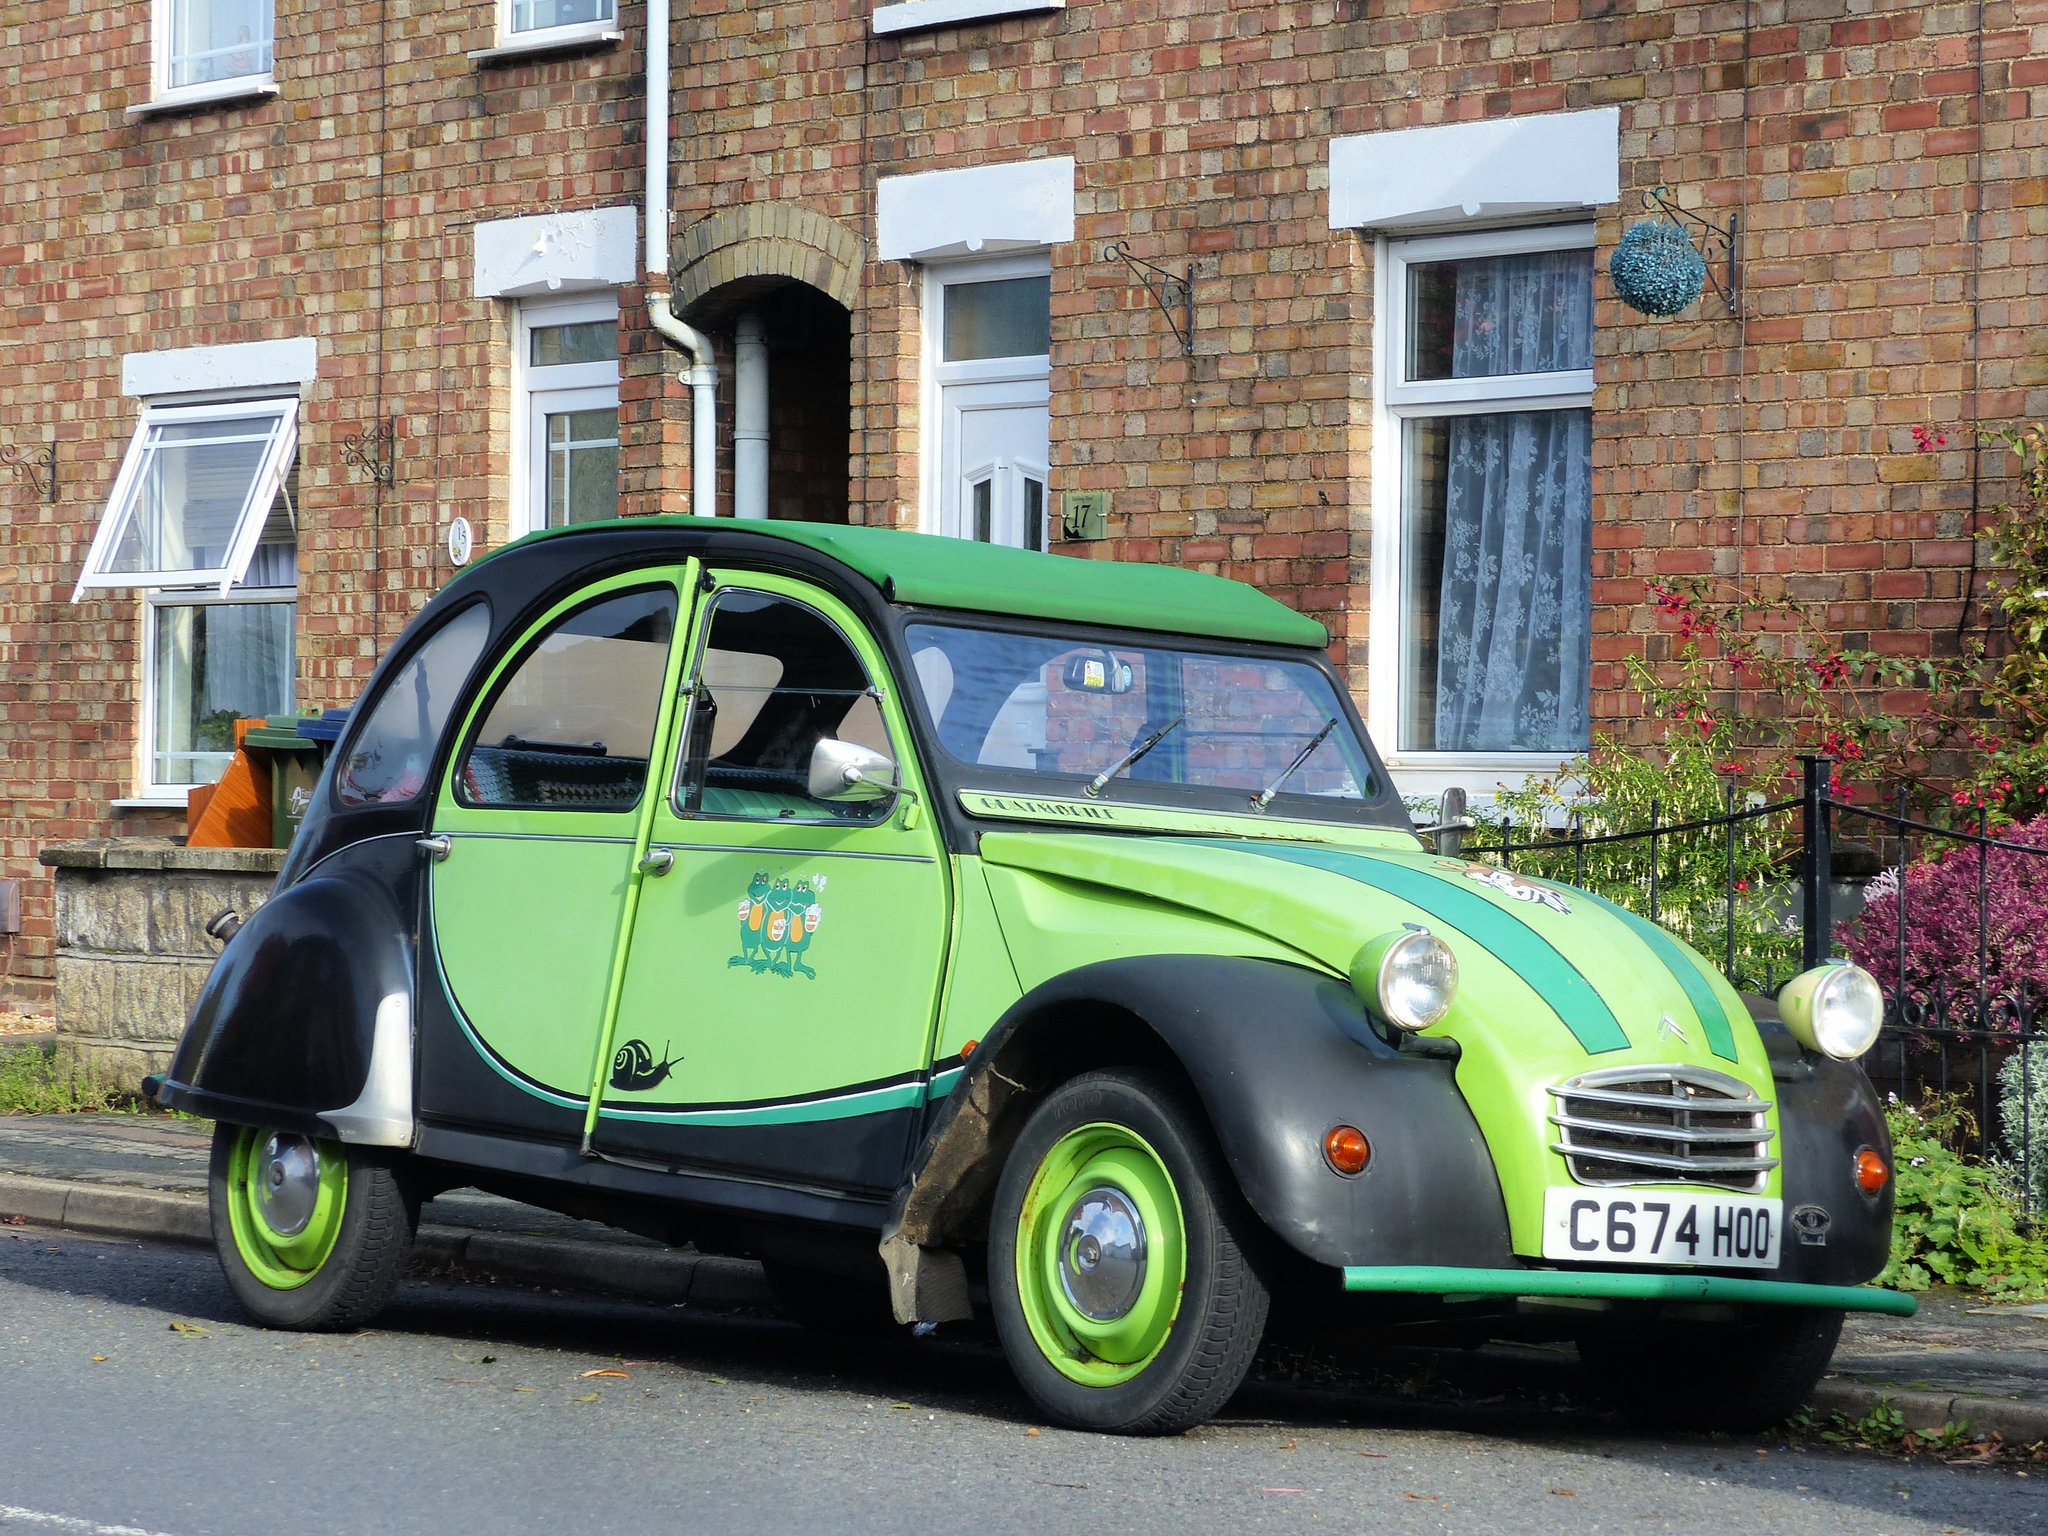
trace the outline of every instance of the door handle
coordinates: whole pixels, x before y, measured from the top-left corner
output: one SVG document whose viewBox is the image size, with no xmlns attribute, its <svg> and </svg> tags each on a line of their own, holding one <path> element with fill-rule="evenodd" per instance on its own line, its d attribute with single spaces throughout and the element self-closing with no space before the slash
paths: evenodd
<svg viewBox="0 0 2048 1536">
<path fill-rule="evenodd" d="M 447 834 L 436 834 L 416 839 L 415 846 L 429 857 L 431 861 L 437 863 L 446 860 L 452 850 L 452 840 Z"/>
<path fill-rule="evenodd" d="M 652 878 L 668 874 L 674 866 L 675 858 L 673 850 L 665 848 L 650 849 L 639 861 L 638 868 L 643 875 Z"/>
</svg>

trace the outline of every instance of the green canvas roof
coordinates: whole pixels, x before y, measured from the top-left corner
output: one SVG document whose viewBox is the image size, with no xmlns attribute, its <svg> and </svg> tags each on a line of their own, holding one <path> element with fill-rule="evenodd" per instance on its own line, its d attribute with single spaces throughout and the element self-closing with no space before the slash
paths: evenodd
<svg viewBox="0 0 2048 1536">
<path fill-rule="evenodd" d="M 799 522 L 658 516 L 586 523 L 527 536 L 519 545 L 628 527 L 718 533 L 750 533 L 785 539 L 836 559 L 875 584 L 891 600 L 912 605 L 987 612 L 1319 648 L 1329 643 L 1324 626 L 1244 583 L 1168 565 L 1070 558 L 944 536 L 873 527 Z"/>
</svg>

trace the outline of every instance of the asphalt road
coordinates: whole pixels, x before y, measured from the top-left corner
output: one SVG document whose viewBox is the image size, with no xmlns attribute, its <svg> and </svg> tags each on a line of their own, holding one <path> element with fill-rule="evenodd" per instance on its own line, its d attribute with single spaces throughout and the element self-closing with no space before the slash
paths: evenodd
<svg viewBox="0 0 2048 1536">
<path fill-rule="evenodd" d="M 1222 1420 L 1181 1437 L 1153 1442 L 1066 1433 L 1039 1421 L 992 1349 L 977 1340 L 823 1339 L 781 1321 L 433 1280 L 411 1280 L 374 1330 L 349 1337 L 272 1334 L 245 1325 L 204 1251 L 0 1228 L 0 1532 L 265 1533 L 491 1532 L 912 1532 L 1299 1530 L 1513 1532 L 2048 1533 L 2048 1478 L 1734 1440 L 1666 1440 L 1630 1434 L 1611 1418 L 1510 1393 L 1507 1403 L 1415 1406 L 1269 1383 L 1246 1389 Z M 1708 1362 L 1655 1362 L 1679 1378 Z"/>
</svg>

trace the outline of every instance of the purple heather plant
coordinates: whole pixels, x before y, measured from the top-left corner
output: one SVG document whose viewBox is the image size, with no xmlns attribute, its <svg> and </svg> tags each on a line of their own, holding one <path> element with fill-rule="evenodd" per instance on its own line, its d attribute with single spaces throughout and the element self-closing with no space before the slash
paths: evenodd
<svg viewBox="0 0 2048 1536">
<path fill-rule="evenodd" d="M 1890 989 L 1899 983 L 1899 912 L 1904 900 L 1904 980 L 1907 988 L 1933 993 L 1939 985 L 1952 997 L 1976 992 L 1980 853 L 1974 845 L 1958 844 L 1907 865 L 1902 876 L 1889 869 L 1871 881 L 1862 913 L 1836 930 L 1850 957 Z M 2048 1001 L 2048 815 L 2007 827 L 1997 837 L 2041 852 L 1995 847 L 1982 854 L 1986 985 L 1991 992 Z"/>
</svg>

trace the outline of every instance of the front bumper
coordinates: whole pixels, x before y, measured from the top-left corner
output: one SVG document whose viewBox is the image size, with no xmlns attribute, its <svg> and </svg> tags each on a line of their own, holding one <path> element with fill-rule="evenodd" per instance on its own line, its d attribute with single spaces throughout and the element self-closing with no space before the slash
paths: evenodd
<svg viewBox="0 0 2048 1536">
<path fill-rule="evenodd" d="M 1869 1286 L 1822 1285 L 1674 1273 L 1581 1272 L 1527 1269 L 1493 1269 L 1432 1266 L 1346 1266 L 1342 1271 L 1345 1291 L 1436 1295 L 1448 1300 L 1488 1297 L 1569 1297 L 1792 1306 L 1910 1316 L 1917 1311 L 1917 1301 L 1910 1295 Z"/>
</svg>

